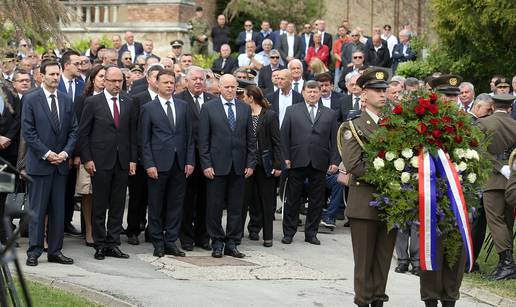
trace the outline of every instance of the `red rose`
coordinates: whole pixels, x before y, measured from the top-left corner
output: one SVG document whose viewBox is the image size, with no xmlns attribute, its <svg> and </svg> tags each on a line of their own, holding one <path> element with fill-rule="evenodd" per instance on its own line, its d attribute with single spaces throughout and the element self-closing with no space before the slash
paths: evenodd
<svg viewBox="0 0 516 307">
<path fill-rule="evenodd" d="M 431 102 L 435 102 L 436 101 L 438 97 L 436 93 L 434 92 L 433 91 L 430 95 L 430 97 L 429 97 Z"/>
<path fill-rule="evenodd" d="M 427 126 L 422 122 L 421 122 L 417 124 L 416 129 L 420 135 L 425 133 L 427 130 Z"/>
<path fill-rule="evenodd" d="M 457 121 L 456 127 L 457 125 L 457 129 L 459 129 L 463 127 L 464 125 L 465 124 L 461 121 L 459 121 L 458 123 Z"/>
<path fill-rule="evenodd" d="M 436 142 L 433 138 L 429 138 L 428 141 L 428 143 L 432 145 L 436 143 Z"/>
<path fill-rule="evenodd" d="M 430 104 L 427 108 L 429 112 L 433 114 L 433 115 L 437 114 L 437 113 L 439 110 L 438 106 L 434 104 Z"/>
<path fill-rule="evenodd" d="M 455 128 L 451 126 L 446 125 L 445 127 L 444 125 L 444 130 L 449 134 L 451 134 L 455 132 Z"/>
<path fill-rule="evenodd" d="M 449 123 L 453 120 L 451 118 L 445 115 L 443 117 L 442 115 L 441 121 L 445 123 Z"/>
<path fill-rule="evenodd" d="M 441 137 L 442 133 L 442 131 L 438 129 L 434 129 L 432 132 L 432 136 L 436 139 L 439 139 L 437 138 Z"/>
<path fill-rule="evenodd" d="M 419 105 L 426 108 L 430 105 L 430 100 L 428 99 L 423 98 L 425 97 L 420 97 L 419 100 Z"/>
<path fill-rule="evenodd" d="M 478 147 L 479 144 L 478 141 L 479 140 L 473 139 L 470 141 L 470 146 L 474 147 Z"/>
<path fill-rule="evenodd" d="M 381 119 L 380 120 L 378 124 L 383 127 L 387 126 L 388 123 L 390 119 L 389 117 L 385 117 Z"/>
<path fill-rule="evenodd" d="M 378 156 L 377 154 L 378 157 L 383 159 L 385 157 L 385 153 L 387 153 L 383 150 L 382 149 L 379 153 L 378 151 Z"/>
<path fill-rule="evenodd" d="M 454 139 L 457 144 L 460 144 L 461 143 L 463 139 L 462 136 L 458 135 L 455 135 Z"/>
<path fill-rule="evenodd" d="M 395 106 L 393 110 L 393 113 L 396 114 L 401 114 L 403 110 L 402 106 L 399 104 Z"/>
<path fill-rule="evenodd" d="M 426 111 L 425 107 L 421 106 L 422 105 L 417 105 L 416 107 L 415 105 L 414 111 L 417 115 L 422 116 L 424 115 Z"/>
<path fill-rule="evenodd" d="M 430 124 L 434 126 L 437 126 L 439 123 L 440 122 L 438 118 L 433 118 L 430 120 Z"/>
<path fill-rule="evenodd" d="M 443 142 L 438 140 L 435 141 L 436 146 L 440 147 L 441 149 L 443 146 Z"/>
</svg>

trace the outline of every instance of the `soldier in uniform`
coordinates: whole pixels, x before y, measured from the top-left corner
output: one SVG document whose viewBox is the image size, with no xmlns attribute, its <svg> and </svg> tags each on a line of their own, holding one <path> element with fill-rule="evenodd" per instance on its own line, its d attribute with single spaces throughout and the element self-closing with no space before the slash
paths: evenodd
<svg viewBox="0 0 516 307">
<path fill-rule="evenodd" d="M 459 256 L 453 267 L 447 262 L 442 244 L 442 238 L 438 236 L 436 244 L 436 256 L 437 270 L 431 271 L 421 271 L 420 276 L 420 291 L 421 299 L 425 302 L 425 306 L 430 307 L 437 307 L 437 301 L 440 300 L 443 307 L 453 307 L 460 296 L 460 288 L 465 270 L 466 266 L 466 254 L 463 247 Z M 430 79 L 428 83 L 431 89 L 445 95 L 448 100 L 457 101 L 460 91 L 458 86 L 462 82 L 462 78 L 457 75 L 443 75 Z"/>
<path fill-rule="evenodd" d="M 369 205 L 375 191 L 375 187 L 360 180 L 365 173 L 366 163 L 362 146 L 362 142 L 367 142 L 369 138 L 379 126 L 380 113 L 386 103 L 386 93 L 388 72 L 380 68 L 367 68 L 356 82 L 362 88 L 361 101 L 366 103 L 365 111 L 349 121 L 344 122 L 339 130 L 339 138 L 342 145 L 339 150 L 342 154 L 342 161 L 350 177 L 349 182 L 349 192 L 347 201 L 348 205 L 345 212 L 350 222 L 354 261 L 354 286 L 355 294 L 354 303 L 360 306 L 369 306 L 374 307 L 383 306 L 383 302 L 388 301 L 388 297 L 385 293 L 386 285 L 396 237 L 396 231 L 387 231 L 387 225 L 378 218 L 378 209 Z"/>
<path fill-rule="evenodd" d="M 505 195 L 505 200 L 507 204 L 516 204 L 516 149 L 514 149 L 512 153 L 509 162 L 510 167 L 511 165 L 511 174 L 508 181 L 506 188 Z"/>
<path fill-rule="evenodd" d="M 195 16 L 189 21 L 191 38 L 192 54 L 201 54 L 207 57 L 208 53 L 208 45 L 209 25 L 207 21 L 203 16 L 203 7 L 197 7 L 196 9 Z"/>
<path fill-rule="evenodd" d="M 513 212 L 516 202 L 507 202 L 504 195 L 510 174 L 510 167 L 508 163 L 510 153 L 516 146 L 516 121 L 511 118 L 510 111 L 511 105 L 516 97 L 508 94 L 502 94 L 500 95 L 493 95 L 494 105 L 494 111 L 493 115 L 479 119 L 478 126 L 490 136 L 490 144 L 488 148 L 489 157 L 493 165 L 492 173 L 483 188 L 484 207 L 486 214 L 487 224 L 492 234 L 495 248 L 499 256 L 499 264 L 490 276 L 491 280 L 499 280 L 512 279 L 516 278 L 516 268 L 513 261 L 513 233 L 514 217 Z"/>
</svg>

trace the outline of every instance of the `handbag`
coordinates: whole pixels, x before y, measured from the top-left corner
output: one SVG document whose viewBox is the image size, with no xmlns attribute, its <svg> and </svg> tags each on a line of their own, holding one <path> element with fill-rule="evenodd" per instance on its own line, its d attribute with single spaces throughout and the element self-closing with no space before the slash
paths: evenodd
<svg viewBox="0 0 516 307">
<path fill-rule="evenodd" d="M 28 197 L 27 193 L 19 192 L 18 187 L 17 187 L 15 192 L 7 194 L 5 205 L 5 216 L 13 218 L 21 218 L 28 209 Z"/>
</svg>

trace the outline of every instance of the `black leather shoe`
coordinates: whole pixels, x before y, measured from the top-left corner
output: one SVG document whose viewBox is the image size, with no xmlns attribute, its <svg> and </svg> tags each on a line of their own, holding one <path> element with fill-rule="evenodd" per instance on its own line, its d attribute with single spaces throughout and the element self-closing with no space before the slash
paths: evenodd
<svg viewBox="0 0 516 307">
<path fill-rule="evenodd" d="M 207 243 L 203 243 L 199 245 L 200 244 L 196 244 L 196 246 L 198 246 L 202 248 L 203 250 L 207 250 L 208 251 L 212 249 L 212 248 L 209 242 L 205 242 Z"/>
<path fill-rule="evenodd" d="M 420 276 L 421 271 L 420 268 L 421 267 L 413 267 L 411 271 L 411 274 L 418 276 Z"/>
<path fill-rule="evenodd" d="M 307 242 L 311 244 L 318 245 L 322 244 L 321 243 L 317 238 L 318 237 L 313 236 L 315 237 L 305 238 L 305 242 Z"/>
<path fill-rule="evenodd" d="M 264 240 L 263 245 L 265 247 L 272 247 L 273 243 L 272 240 Z"/>
<path fill-rule="evenodd" d="M 222 248 L 222 247 L 218 248 L 213 248 L 212 255 L 212 257 L 217 258 L 221 258 L 223 253 Z"/>
<path fill-rule="evenodd" d="M 496 281 L 503 280 L 516 279 L 516 267 L 514 264 L 513 259 L 512 252 L 507 250 L 499 254 L 500 259 L 498 265 L 495 270 L 488 278 L 488 279 Z"/>
<path fill-rule="evenodd" d="M 185 253 L 182 251 L 174 244 L 175 245 L 166 246 L 164 252 L 167 255 L 172 255 L 178 257 L 185 257 Z"/>
<path fill-rule="evenodd" d="M 254 232 L 250 232 L 249 235 L 249 239 L 254 241 L 258 241 L 259 239 L 259 234 Z"/>
<path fill-rule="evenodd" d="M 63 264 L 70 265 L 74 263 L 73 259 L 65 256 L 61 253 L 60 253 L 56 255 L 48 255 L 48 262 Z"/>
<path fill-rule="evenodd" d="M 181 247 L 183 250 L 188 251 L 193 251 L 194 248 L 193 245 L 187 244 L 182 244 Z"/>
<path fill-rule="evenodd" d="M 293 239 L 293 238 L 289 236 L 284 236 L 281 241 L 284 244 L 291 244 Z"/>
<path fill-rule="evenodd" d="M 95 246 L 94 242 L 89 242 L 85 240 L 85 245 L 89 247 L 94 247 Z"/>
<path fill-rule="evenodd" d="M 397 264 L 399 265 L 395 268 L 395 272 L 399 273 L 403 273 L 408 272 L 408 264 Z"/>
<path fill-rule="evenodd" d="M 153 256 L 158 257 L 164 257 L 164 252 L 163 248 L 159 247 L 160 248 L 155 248 L 153 254 Z"/>
<path fill-rule="evenodd" d="M 117 247 L 111 247 L 105 249 L 105 256 L 119 258 L 125 259 L 129 258 L 129 255 L 124 253 Z"/>
<path fill-rule="evenodd" d="M 104 260 L 105 258 L 105 253 L 103 248 L 96 248 L 96 251 L 94 255 L 94 258 L 98 260 Z"/>
<path fill-rule="evenodd" d="M 135 245 L 139 245 L 140 243 L 138 237 L 134 235 L 130 235 L 129 237 L 128 235 L 128 244 Z"/>
<path fill-rule="evenodd" d="M 245 256 L 246 255 L 242 253 L 235 247 L 229 247 L 225 246 L 227 247 L 224 250 L 224 255 L 226 255 L 237 258 L 244 258 Z"/>
<path fill-rule="evenodd" d="M 64 233 L 67 234 L 74 236 L 80 236 L 81 234 L 81 232 L 74 227 L 73 224 L 69 223 L 66 223 L 64 227 Z"/>
<path fill-rule="evenodd" d="M 37 266 L 38 264 L 38 257 L 37 257 L 33 255 L 28 255 L 26 262 L 26 265 L 29 266 Z"/>
<path fill-rule="evenodd" d="M 382 301 L 374 301 L 371 303 L 371 307 L 383 307 L 383 303 L 385 302 Z"/>
<path fill-rule="evenodd" d="M 437 300 L 433 299 L 428 299 L 430 300 L 425 300 L 424 303 L 425 303 L 425 307 L 437 307 Z"/>
<path fill-rule="evenodd" d="M 454 301 L 441 301 L 441 303 L 442 307 L 454 307 L 456 302 Z"/>
</svg>

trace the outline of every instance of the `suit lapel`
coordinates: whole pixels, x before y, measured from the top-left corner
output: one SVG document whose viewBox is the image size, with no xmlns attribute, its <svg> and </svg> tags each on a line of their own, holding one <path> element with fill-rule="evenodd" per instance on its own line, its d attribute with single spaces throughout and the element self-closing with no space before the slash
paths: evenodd
<svg viewBox="0 0 516 307">
<path fill-rule="evenodd" d="M 313 124 L 311 120 L 310 115 L 308 109 L 306 105 L 306 103 L 303 103 L 302 107 L 301 107 L 308 120 L 311 123 L 309 124 Z M 320 106 L 318 109 L 319 111 Z"/>
<path fill-rule="evenodd" d="M 110 109 L 109 103 L 110 105 L 112 102 L 113 101 L 108 101 L 106 96 L 105 93 L 102 93 L 103 102 L 101 107 L 104 111 L 104 112 L 111 121 L 111 123 L 115 128 L 114 123 L 114 119 Z"/>
<path fill-rule="evenodd" d="M 157 108 L 157 111 L 165 122 L 167 123 L 167 127 L 172 131 L 174 130 L 171 124 L 165 111 L 162 106 L 160 100 L 159 102 L 159 98 L 157 98 L 153 100 L 149 103 L 153 103 L 156 105 L 153 107 Z M 176 119 L 177 117 L 177 108 L 176 110 Z"/>
<path fill-rule="evenodd" d="M 231 127 L 230 129 L 228 118 L 225 111 L 225 106 L 224 108 L 223 103 L 221 99 L 219 98 L 217 102 L 217 106 L 216 107 L 219 111 L 219 115 L 222 116 L 222 117 L 226 124 L 225 125 L 229 131 L 231 131 Z"/>
<path fill-rule="evenodd" d="M 43 109 L 46 114 L 48 118 L 52 128 L 57 135 L 59 128 L 55 126 L 53 121 L 52 118 L 51 111 L 47 101 L 47 97 L 46 97 L 44 92 L 43 89 L 40 89 L 40 97 L 41 97 L 40 101 L 42 105 Z"/>
<path fill-rule="evenodd" d="M 361 114 L 361 118 L 363 122 L 363 127 L 364 131 L 363 131 L 366 137 L 369 138 L 370 135 L 376 130 L 378 126 L 374 121 L 369 115 L 367 111 L 364 110 Z"/>
<path fill-rule="evenodd" d="M 317 109 L 317 111 L 314 122 L 313 126 L 314 125 L 315 125 L 318 121 L 322 114 L 323 110 L 321 106 L 320 105 Z"/>
</svg>

